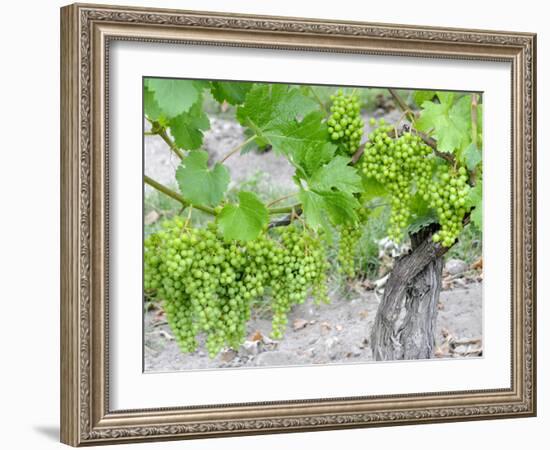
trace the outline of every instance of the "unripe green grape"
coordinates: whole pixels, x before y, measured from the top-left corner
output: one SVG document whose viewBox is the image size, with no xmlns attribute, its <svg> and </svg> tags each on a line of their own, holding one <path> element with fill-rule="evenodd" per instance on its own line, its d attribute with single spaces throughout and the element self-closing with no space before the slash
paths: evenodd
<svg viewBox="0 0 550 450">
<path fill-rule="evenodd" d="M 149 236 L 144 240 L 144 284 L 145 288 L 165 287 L 154 292 L 154 296 L 163 302 L 169 325 L 182 352 L 194 352 L 198 347 L 197 334 L 206 334 L 206 346 L 209 356 L 214 357 L 226 346 L 237 348 L 244 340 L 246 335 L 246 323 L 250 318 L 250 308 L 254 300 L 263 296 L 267 288 L 275 293 L 272 300 L 274 336 L 282 336 L 287 322 L 287 314 L 294 304 L 303 303 L 311 292 L 318 301 L 327 301 L 326 275 L 327 265 L 324 247 L 318 236 L 294 226 L 285 227 L 277 240 L 262 234 L 254 241 L 244 244 L 226 241 L 218 230 L 215 222 L 209 223 L 204 230 L 184 226 L 180 217 L 163 222 L 162 231 Z M 194 268 L 180 271 L 182 262 Z"/>
<path fill-rule="evenodd" d="M 363 131 L 364 123 L 360 115 L 360 111 L 358 98 L 354 95 L 345 95 L 339 90 L 337 94 L 331 97 L 333 103 L 330 109 L 332 113 L 327 122 L 331 139 L 340 143 L 340 147 L 345 153 L 354 154 L 357 150 L 360 144 L 361 135 Z M 330 128 L 334 129 L 331 132 Z"/>
<path fill-rule="evenodd" d="M 433 236 L 434 241 L 446 246 L 452 245 L 462 230 L 462 221 L 465 211 L 466 197 L 470 188 L 467 184 L 467 170 L 462 166 L 456 170 L 444 164 L 437 166 L 431 150 L 419 137 L 409 132 L 405 133 L 396 139 L 388 138 L 392 127 L 386 126 L 380 120 L 378 128 L 369 134 L 369 141 L 365 146 L 361 171 L 367 177 L 375 179 L 384 186 L 392 198 L 392 209 L 388 236 L 393 240 L 400 241 L 411 217 L 411 199 L 414 191 L 437 213 L 441 228 L 440 233 Z"/>
</svg>

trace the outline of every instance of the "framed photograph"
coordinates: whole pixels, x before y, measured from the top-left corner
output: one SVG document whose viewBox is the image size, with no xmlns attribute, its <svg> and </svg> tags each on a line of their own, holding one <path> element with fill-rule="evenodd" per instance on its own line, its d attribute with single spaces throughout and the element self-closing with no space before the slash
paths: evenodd
<svg viewBox="0 0 550 450">
<path fill-rule="evenodd" d="M 61 441 L 72 446 L 533 416 L 536 412 L 536 172 L 536 35 L 528 33 L 457 29 L 76 4 L 61 8 L 61 228 Z"/>
</svg>

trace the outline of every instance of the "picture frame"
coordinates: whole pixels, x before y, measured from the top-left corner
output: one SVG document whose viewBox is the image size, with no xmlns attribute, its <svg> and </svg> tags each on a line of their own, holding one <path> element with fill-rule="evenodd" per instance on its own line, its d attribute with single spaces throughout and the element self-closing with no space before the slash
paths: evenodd
<svg viewBox="0 0 550 450">
<path fill-rule="evenodd" d="M 528 33 L 439 28 L 220 13 L 76 4 L 61 8 L 61 441 L 72 446 L 305 431 L 536 416 L 536 35 Z M 229 404 L 187 405 L 114 410 L 110 404 L 113 395 L 110 369 L 109 288 L 114 276 L 109 266 L 111 248 L 109 191 L 113 181 L 109 163 L 109 94 L 110 45 L 118 41 L 152 43 L 163 45 L 203 45 L 253 49 L 266 49 L 413 58 L 428 60 L 490 61 L 508 63 L 511 69 L 511 205 L 510 240 L 511 244 L 510 355 L 510 385 L 505 388 L 371 395 L 274 401 L 238 402 Z"/>
</svg>

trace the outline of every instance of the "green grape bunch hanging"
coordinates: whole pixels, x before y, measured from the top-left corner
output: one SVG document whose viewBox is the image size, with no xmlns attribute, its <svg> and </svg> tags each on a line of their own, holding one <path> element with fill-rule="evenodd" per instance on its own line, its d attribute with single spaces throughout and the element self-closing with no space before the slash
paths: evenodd
<svg viewBox="0 0 550 450">
<path fill-rule="evenodd" d="M 332 105 L 330 109 L 331 114 L 327 122 L 331 140 L 341 145 L 346 153 L 351 155 L 357 150 L 360 145 L 363 133 L 364 122 L 360 114 L 360 104 L 357 95 L 345 95 L 341 89 L 336 94 L 331 96 Z"/>
<path fill-rule="evenodd" d="M 362 161 L 362 170 L 365 176 L 374 179 L 383 185 L 390 195 L 392 208 L 388 236 L 398 243 L 411 220 L 412 212 L 412 200 L 415 195 L 420 196 L 437 215 L 440 229 L 433 237 L 433 241 L 447 247 L 451 247 L 463 228 L 462 222 L 466 209 L 466 198 L 470 188 L 467 182 L 465 167 L 452 167 L 443 162 L 438 163 L 431 147 L 424 143 L 421 137 L 410 132 L 405 132 L 396 139 L 395 130 L 392 126 L 382 124 L 369 134 Z"/>
<path fill-rule="evenodd" d="M 339 264 L 339 271 L 341 273 L 349 278 L 355 277 L 357 269 L 356 266 L 356 258 L 358 251 L 358 244 L 363 235 L 364 228 L 368 220 L 369 214 L 369 210 L 365 208 L 360 208 L 358 211 L 358 219 L 356 223 L 340 225 L 339 230 L 340 239 L 338 245 L 337 260 Z"/>
<path fill-rule="evenodd" d="M 224 239 L 215 222 L 211 222 L 204 228 L 193 228 L 188 226 L 180 216 L 164 222 L 162 230 L 147 237 L 145 241 L 144 270 L 144 287 L 147 292 L 154 292 L 155 297 L 162 299 L 168 322 L 182 352 L 194 352 L 198 346 L 197 335 L 203 332 L 206 336 L 206 347 L 210 356 L 215 357 L 225 345 L 237 349 L 245 338 L 253 300 L 260 298 L 269 290 L 273 297 L 271 304 L 274 313 L 272 336 L 280 340 L 287 325 L 287 315 L 293 305 L 303 303 L 311 292 L 318 302 L 328 302 L 326 273 L 328 266 L 324 245 L 320 239 L 309 231 L 293 225 L 282 228 L 274 239 L 264 233 L 251 242 L 241 243 Z"/>
</svg>

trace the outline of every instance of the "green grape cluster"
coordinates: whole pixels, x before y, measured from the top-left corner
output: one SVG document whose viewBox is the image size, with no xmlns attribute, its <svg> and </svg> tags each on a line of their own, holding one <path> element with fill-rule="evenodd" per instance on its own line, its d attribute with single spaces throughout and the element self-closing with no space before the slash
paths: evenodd
<svg viewBox="0 0 550 450">
<path fill-rule="evenodd" d="M 400 241 L 404 231 L 410 221 L 410 203 L 414 188 L 423 193 L 430 185 L 432 174 L 433 159 L 429 157 L 433 152 L 419 137 L 408 132 L 395 139 L 389 135 L 395 130 L 390 125 L 382 125 L 369 134 L 369 140 L 366 145 L 362 163 L 362 170 L 365 175 L 373 178 L 385 186 L 391 197 L 391 203 L 392 207 L 388 235 L 394 241 Z"/>
<path fill-rule="evenodd" d="M 339 272 L 350 278 L 356 277 L 356 257 L 358 250 L 358 244 L 363 234 L 363 229 L 368 217 L 368 210 L 364 208 L 358 209 L 358 223 L 341 225 L 339 228 L 340 239 L 338 245 L 337 260 L 339 264 Z"/>
<path fill-rule="evenodd" d="M 429 188 L 429 204 L 437 213 L 438 219 L 441 227 L 439 231 L 433 235 L 433 241 L 438 242 L 447 247 L 451 247 L 463 228 L 463 218 L 466 212 L 466 200 L 470 189 L 467 173 L 465 167 L 460 167 L 456 173 L 448 166 L 444 165 L 439 167 L 437 175 L 439 182 L 432 184 Z"/>
<path fill-rule="evenodd" d="M 211 358 L 216 356 L 225 345 L 236 349 L 246 337 L 246 324 L 250 317 L 252 301 L 263 296 L 267 289 L 273 294 L 273 337 L 281 338 L 287 323 L 286 316 L 292 305 L 303 302 L 310 291 L 318 300 L 326 301 L 326 278 L 327 264 L 324 246 L 317 236 L 295 226 L 284 227 L 275 240 L 264 233 L 253 241 L 244 243 L 230 242 L 224 240 L 214 221 L 203 228 L 188 227 L 180 217 L 163 222 L 163 230 L 146 237 L 144 248 L 144 288 L 158 299 L 162 299 L 168 322 L 182 352 L 194 352 L 198 346 L 197 335 L 203 332 L 206 336 L 206 347 Z"/>
<path fill-rule="evenodd" d="M 271 284 L 273 295 L 271 306 L 274 314 L 272 324 L 272 336 L 276 339 L 281 339 L 287 324 L 287 315 L 293 305 L 301 304 L 306 300 L 310 286 L 316 302 L 328 302 L 326 273 L 329 267 L 324 246 L 319 239 L 308 232 L 301 231 L 297 226 L 279 228 L 280 245 L 275 254 L 275 264 L 273 268 Z"/>
<path fill-rule="evenodd" d="M 328 120 L 328 129 L 331 139 L 341 145 L 347 154 L 354 154 L 360 144 L 364 126 L 364 122 L 361 117 L 360 112 L 360 105 L 358 97 L 354 95 L 345 95 L 341 89 L 337 94 L 331 96 L 332 105 L 330 109 L 331 114 Z"/>
<path fill-rule="evenodd" d="M 438 164 L 431 148 L 417 135 L 406 132 L 395 139 L 395 129 L 388 125 L 383 124 L 369 134 L 362 162 L 362 170 L 366 177 L 370 177 L 384 185 L 391 197 L 391 214 L 388 235 L 392 240 L 399 242 L 411 218 L 411 199 L 418 194 L 436 212 L 441 229 L 433 237 L 434 241 L 448 247 L 452 245 L 462 229 L 462 219 L 466 211 L 464 205 L 469 189 L 465 167 L 456 169 L 444 163 Z"/>
</svg>

